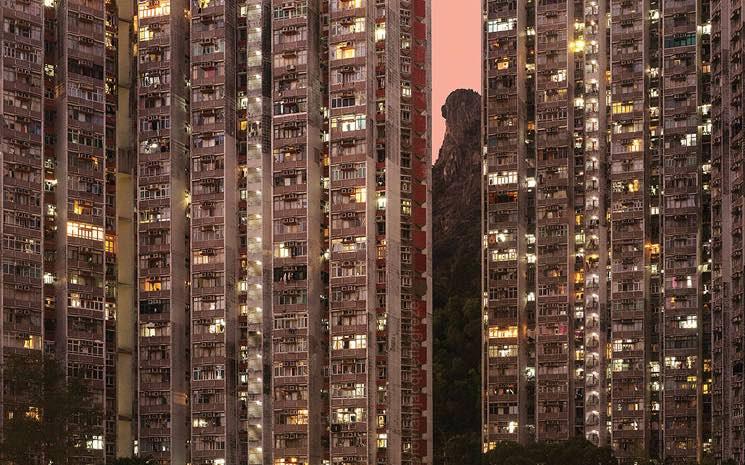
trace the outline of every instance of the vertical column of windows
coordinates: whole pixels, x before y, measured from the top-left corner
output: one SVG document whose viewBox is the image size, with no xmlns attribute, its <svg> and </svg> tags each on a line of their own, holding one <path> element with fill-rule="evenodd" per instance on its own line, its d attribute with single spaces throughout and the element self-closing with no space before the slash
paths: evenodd
<svg viewBox="0 0 745 465">
<path fill-rule="evenodd" d="M 265 387 L 265 367 L 270 366 L 269 346 L 274 329 L 271 324 L 272 255 L 272 202 L 267 201 L 271 196 L 273 179 L 267 175 L 271 170 L 271 149 L 269 128 L 271 123 L 271 55 L 268 41 L 271 35 L 270 2 L 266 0 L 247 0 L 240 6 L 246 38 L 239 43 L 246 48 L 239 51 L 239 57 L 246 62 L 239 74 L 240 91 L 245 94 L 239 99 L 242 118 L 239 122 L 240 151 L 241 188 L 241 274 L 246 283 L 240 288 L 241 348 L 241 367 L 239 375 L 239 398 L 241 402 L 241 443 L 245 442 L 240 451 L 240 461 L 249 465 L 265 464 L 265 455 L 271 456 L 272 432 L 270 428 L 273 403 L 272 396 Z"/>
<path fill-rule="evenodd" d="M 239 18 L 238 6 L 234 0 L 206 0 L 191 3 L 191 29 L 189 39 L 191 54 L 191 148 L 191 246 L 191 391 L 192 395 L 190 452 L 192 463 L 237 464 L 238 437 L 237 413 L 238 353 L 238 286 L 242 285 L 239 279 L 238 178 L 236 106 L 236 22 Z"/>
<path fill-rule="evenodd" d="M 371 39 L 376 29 L 385 30 L 385 19 L 374 20 L 375 2 L 371 0 L 332 0 L 329 9 L 328 55 L 329 81 L 329 235 L 330 247 L 329 354 L 330 460 L 333 465 L 345 463 L 359 465 L 373 463 L 371 451 L 378 450 L 374 432 L 387 430 L 386 387 L 379 377 L 385 377 L 387 360 L 384 352 L 376 352 L 376 332 L 385 332 L 386 304 L 385 296 L 386 274 L 375 264 L 384 263 L 386 247 L 385 236 L 385 169 L 376 172 L 376 165 L 371 158 L 376 122 L 370 111 L 376 98 L 383 102 L 384 89 L 378 85 L 377 94 L 371 76 L 385 74 L 386 64 L 379 59 L 376 65 L 376 50 Z M 382 399 L 375 391 L 380 384 Z"/>
<path fill-rule="evenodd" d="M 660 392 L 659 379 L 651 382 L 648 375 L 659 377 L 659 361 L 650 362 L 648 369 L 651 317 L 647 316 L 655 306 L 647 294 L 651 292 L 650 277 L 660 271 L 649 265 L 657 261 L 660 254 L 660 244 L 650 241 L 653 229 L 659 227 L 659 221 L 650 224 L 650 216 L 656 218 L 657 211 L 651 206 L 652 198 L 660 193 L 653 191 L 651 161 L 657 159 L 653 139 L 657 134 L 653 128 L 659 116 L 659 108 L 647 109 L 659 93 L 650 91 L 657 79 L 658 69 L 645 73 L 652 60 L 645 51 L 644 35 L 656 28 L 657 19 L 645 2 L 611 1 L 611 66 L 612 84 L 610 176 L 611 268 L 610 312 L 612 341 L 611 356 L 612 437 L 614 447 L 622 458 L 631 457 L 648 448 L 651 435 L 648 412 L 660 409 L 650 406 L 650 391 Z M 649 54 L 656 55 L 656 44 L 652 41 Z"/>
<path fill-rule="evenodd" d="M 582 254 L 575 254 L 576 233 L 582 224 L 582 216 L 575 214 L 574 206 L 575 164 L 575 139 L 581 144 L 581 137 L 573 137 L 574 125 L 575 78 L 581 80 L 581 76 L 575 76 L 574 56 L 579 39 L 575 43 L 574 4 L 567 2 L 556 3 L 539 1 L 536 7 L 536 79 L 535 83 L 536 165 L 537 178 L 536 201 L 536 303 L 538 310 L 536 317 L 536 439 L 541 440 L 561 440 L 572 436 L 575 415 L 574 398 L 576 357 L 575 352 L 575 292 L 579 293 L 580 315 L 581 311 L 581 289 L 584 284 L 584 266 Z M 561 310 L 553 314 L 543 310 L 553 307 Z"/>
<path fill-rule="evenodd" d="M 607 387 L 606 378 L 607 360 L 605 348 L 608 323 L 607 316 L 607 268 L 608 246 L 607 207 L 607 66 L 607 5 L 606 1 L 590 0 L 584 3 L 584 97 L 581 102 L 584 108 L 584 182 L 582 186 L 584 193 L 584 264 L 585 268 L 584 311 L 584 360 L 585 364 L 584 401 L 584 433 L 586 438 L 597 445 L 607 444 Z"/>
<path fill-rule="evenodd" d="M 427 345 L 429 330 L 426 316 L 431 300 L 431 284 L 426 277 L 431 267 L 426 251 L 432 241 L 427 226 L 429 202 L 425 186 L 430 180 L 429 115 L 431 111 L 428 104 L 431 84 L 430 67 L 430 7 L 425 0 L 415 0 L 411 2 L 391 2 L 390 7 L 399 11 L 398 19 L 394 14 L 388 15 L 387 32 L 399 30 L 400 34 L 387 36 L 386 41 L 392 75 L 387 79 L 387 85 L 396 84 L 395 76 L 399 77 L 396 89 L 389 89 L 394 97 L 386 107 L 391 110 L 387 117 L 388 125 L 401 127 L 397 149 L 395 143 L 388 150 L 401 153 L 400 158 L 391 157 L 392 167 L 386 169 L 388 197 L 392 203 L 388 214 L 400 216 L 400 236 L 389 242 L 389 260 L 401 269 L 400 288 L 401 341 L 400 368 L 393 366 L 389 370 L 399 370 L 402 388 L 400 401 L 401 443 L 394 442 L 388 447 L 401 450 L 401 464 L 422 464 L 433 444 L 428 443 L 428 400 L 425 394 L 431 385 L 430 371 L 427 367 L 428 355 L 421 349 Z M 395 450 L 391 450 L 388 455 L 390 464 L 398 462 Z M 392 428 L 387 437 L 394 436 L 396 428 Z M 378 435 L 379 446 L 385 441 Z M 396 384 L 394 377 L 387 385 Z M 400 205 L 400 209 L 393 210 L 393 205 Z M 401 247 L 394 247 L 397 241 Z"/>
<path fill-rule="evenodd" d="M 483 337 L 483 358 L 484 414 L 483 447 L 485 451 L 494 447 L 498 441 L 509 440 L 527 441 L 533 433 L 534 413 L 533 405 L 535 376 L 533 332 L 536 311 L 535 266 L 536 258 L 535 223 L 530 220 L 535 203 L 534 97 L 535 62 L 530 51 L 535 45 L 534 11 L 531 5 L 523 6 L 513 2 L 484 2 L 485 25 L 482 38 L 484 66 L 482 129 L 484 146 L 482 192 L 484 208 L 482 215 L 483 249 L 483 318 L 486 325 Z M 559 306 L 548 306 L 545 311 L 553 312 Z"/>
<path fill-rule="evenodd" d="M 664 384 L 662 407 L 664 426 L 664 457 L 677 460 L 701 458 L 705 430 L 704 409 L 708 410 L 710 357 L 707 353 L 709 337 L 703 334 L 708 326 L 710 301 L 703 288 L 708 288 L 709 276 L 709 200 L 709 105 L 702 105 L 707 98 L 708 71 L 703 71 L 703 65 L 708 66 L 708 30 L 704 35 L 698 26 L 708 19 L 708 12 L 700 9 L 709 3 L 662 1 L 662 55 L 663 93 L 661 110 L 664 123 L 663 150 L 663 241 L 665 313 L 662 320 L 663 348 L 662 369 Z M 697 80 L 688 78 L 703 73 Z"/>
<path fill-rule="evenodd" d="M 187 286 L 189 265 L 188 230 L 188 141 L 185 126 L 188 120 L 186 81 L 188 66 L 185 36 L 188 32 L 188 25 L 183 15 L 184 5 L 181 1 L 143 1 L 138 2 L 137 146 L 137 190 L 138 278 L 139 406 L 139 450 L 164 464 L 177 463 L 186 459 L 187 419 L 185 400 L 187 389 L 183 375 L 188 369 L 188 361 L 178 355 L 186 352 L 188 293 Z M 214 259 L 212 255 L 197 254 L 192 260 L 199 262 Z"/>
<path fill-rule="evenodd" d="M 307 464 L 321 462 L 321 426 L 327 417 L 320 394 L 323 389 L 323 366 L 325 358 L 322 327 L 326 314 L 322 274 L 321 248 L 323 216 L 320 91 L 323 79 L 319 67 L 321 38 L 319 31 L 319 2 L 314 0 L 279 1 L 273 0 L 271 5 L 272 127 L 271 195 L 272 201 L 272 266 L 273 270 L 271 354 L 272 372 L 272 443 L 274 464 L 290 463 Z"/>
<path fill-rule="evenodd" d="M 115 65 L 111 60 L 113 42 L 107 48 L 107 16 L 109 12 L 105 3 L 73 1 L 61 2 L 57 8 L 57 23 L 61 39 L 57 70 L 57 87 L 60 93 L 56 110 L 57 128 L 55 176 L 59 183 L 55 198 L 57 219 L 57 245 L 56 278 L 61 281 L 56 288 L 57 326 L 56 344 L 58 354 L 66 365 L 68 376 L 84 378 L 88 382 L 95 406 L 101 413 L 100 424 L 94 425 L 92 438 L 76 459 L 81 463 L 93 463 L 112 453 L 112 438 L 107 438 L 106 422 L 110 417 L 107 412 L 113 402 L 108 401 L 107 376 L 112 374 L 108 366 L 114 361 L 110 347 L 113 325 L 114 314 L 108 316 L 106 305 L 112 307 L 113 295 L 106 288 L 107 262 L 111 258 L 106 249 L 106 230 L 112 231 L 110 202 L 113 197 L 106 197 L 109 150 L 115 141 L 108 141 L 114 136 L 108 129 L 116 105 L 112 87 L 107 84 L 115 77 Z"/>
<path fill-rule="evenodd" d="M 43 43 L 45 31 L 42 2 L 19 2 L 9 1 L 0 6 L 2 25 L 0 67 L 3 73 L 0 83 L 0 112 L 3 116 L 3 124 L 0 128 L 0 149 L 2 205 L 0 260 L 2 267 L 0 274 L 0 359 L 10 355 L 42 355 L 44 346 L 42 289 L 43 285 L 43 161 L 44 97 L 42 84 L 44 55 Z M 13 413 L 13 398 L 0 394 L 4 410 L 0 423 Z"/>
</svg>

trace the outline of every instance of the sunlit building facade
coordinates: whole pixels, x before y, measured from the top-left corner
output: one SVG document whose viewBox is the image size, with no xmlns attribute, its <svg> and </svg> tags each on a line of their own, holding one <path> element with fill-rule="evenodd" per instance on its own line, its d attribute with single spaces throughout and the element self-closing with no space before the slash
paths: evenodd
<svg viewBox="0 0 745 465">
<path fill-rule="evenodd" d="M 736 277 L 733 234 L 711 226 L 728 222 L 734 199 L 712 188 L 712 173 L 728 180 L 737 172 L 712 164 L 712 153 L 729 162 L 727 144 L 711 145 L 712 128 L 726 128 L 710 116 L 718 101 L 728 115 L 736 105 L 710 89 L 711 56 L 726 60 L 722 42 L 711 43 L 710 5 L 705 2 L 549 1 L 519 3 L 485 0 L 483 4 L 483 320 L 483 446 L 486 451 L 499 440 L 556 441 L 582 435 L 597 445 L 610 445 L 624 463 L 644 456 L 679 463 L 708 456 L 741 458 L 740 446 L 721 447 L 734 431 L 723 422 L 734 420 L 740 387 L 725 380 L 712 384 L 712 374 L 738 378 L 723 360 L 740 352 L 722 341 L 722 333 L 736 342 L 736 330 L 726 323 L 730 294 L 712 282 L 711 272 L 729 260 L 720 280 Z M 722 392 L 718 418 L 711 394 Z M 722 355 L 712 357 L 712 343 L 720 344 Z M 712 332 L 712 315 L 719 314 L 719 329 Z M 727 244 L 726 254 L 711 244 Z"/>
</svg>

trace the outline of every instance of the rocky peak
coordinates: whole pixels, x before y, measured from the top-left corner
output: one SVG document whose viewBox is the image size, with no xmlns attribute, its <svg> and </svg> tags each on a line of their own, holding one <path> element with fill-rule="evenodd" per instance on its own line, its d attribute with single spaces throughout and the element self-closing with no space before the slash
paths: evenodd
<svg viewBox="0 0 745 465">
<path fill-rule="evenodd" d="M 446 121 L 446 132 L 439 156 L 433 168 L 433 249 L 436 295 L 440 291 L 446 296 L 453 290 L 450 286 L 459 286 L 461 295 L 475 292 L 475 297 L 479 296 L 480 244 L 480 207 L 481 201 L 480 156 L 481 96 L 473 90 L 457 89 L 450 94 L 442 108 L 442 113 Z"/>
<path fill-rule="evenodd" d="M 446 122 L 446 131 L 443 143 L 434 169 L 441 169 L 444 177 L 448 178 L 468 173 L 475 167 L 479 166 L 480 148 L 481 96 L 476 92 L 469 89 L 459 89 L 451 92 L 441 110 Z"/>
</svg>

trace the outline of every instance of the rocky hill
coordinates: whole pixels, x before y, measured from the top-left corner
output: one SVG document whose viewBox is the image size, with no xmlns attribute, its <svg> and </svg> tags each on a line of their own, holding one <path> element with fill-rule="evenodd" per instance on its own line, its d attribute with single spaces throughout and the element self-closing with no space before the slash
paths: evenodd
<svg viewBox="0 0 745 465">
<path fill-rule="evenodd" d="M 460 89 L 451 93 L 441 110 L 447 125 L 445 138 L 433 171 L 433 234 L 434 328 L 434 387 L 435 465 L 475 465 L 479 463 L 481 410 L 480 401 L 480 380 L 481 344 L 479 295 L 480 291 L 480 134 L 481 100 L 479 94 L 471 90 Z"/>
<path fill-rule="evenodd" d="M 471 90 L 459 89 L 449 95 L 442 109 L 443 116 L 446 120 L 446 134 L 433 170 L 433 251 L 435 286 L 441 288 L 436 298 L 454 294 L 478 297 L 479 289 L 479 278 L 480 194 L 480 135 L 481 99 L 479 94 Z M 470 278 L 465 282 L 458 279 L 457 287 L 453 277 Z"/>
</svg>

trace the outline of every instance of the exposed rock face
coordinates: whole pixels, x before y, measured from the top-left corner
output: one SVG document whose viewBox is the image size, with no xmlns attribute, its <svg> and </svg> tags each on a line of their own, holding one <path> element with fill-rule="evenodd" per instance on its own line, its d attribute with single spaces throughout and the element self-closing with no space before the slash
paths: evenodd
<svg viewBox="0 0 745 465">
<path fill-rule="evenodd" d="M 433 168 L 433 260 L 435 287 L 435 306 L 442 306 L 452 294 L 456 294 L 466 298 L 479 296 L 480 278 L 480 182 L 480 145 L 481 96 L 473 90 L 459 89 L 449 95 L 442 109 L 443 116 L 446 120 L 446 132 L 439 156 Z"/>
</svg>

